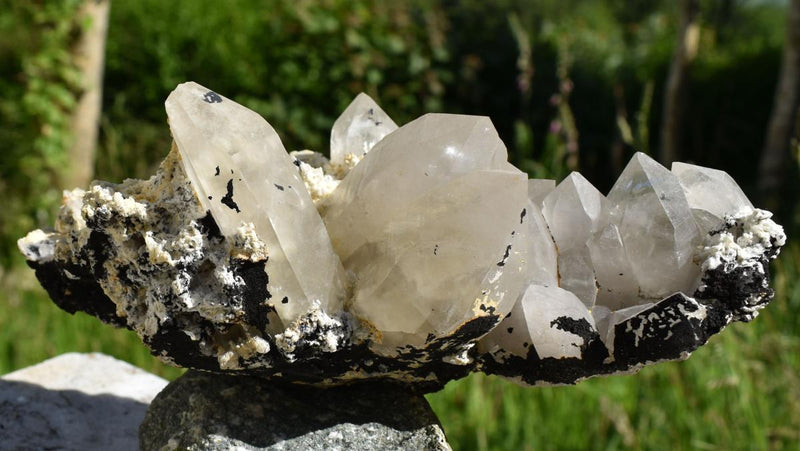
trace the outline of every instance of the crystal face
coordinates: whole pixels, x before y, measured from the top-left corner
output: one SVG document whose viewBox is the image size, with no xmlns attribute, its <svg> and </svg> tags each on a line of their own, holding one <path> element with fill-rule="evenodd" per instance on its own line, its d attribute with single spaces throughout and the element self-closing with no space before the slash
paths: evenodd
<svg viewBox="0 0 800 451">
<path fill-rule="evenodd" d="M 628 164 L 609 193 L 608 199 L 613 206 L 609 211 L 612 223 L 617 225 L 627 255 L 643 295 L 653 299 L 660 299 L 676 291 L 691 292 L 699 276 L 699 268 L 692 258 L 694 250 L 701 242 L 701 235 L 678 178 L 651 158 L 638 152 Z"/>
<path fill-rule="evenodd" d="M 675 162 L 672 166 L 672 171 L 678 178 L 686 196 L 687 200 L 695 215 L 698 225 L 705 232 L 711 231 L 715 227 L 721 226 L 725 215 L 735 212 L 739 209 L 753 207 L 743 192 L 731 177 L 723 171 L 683 163 Z"/>
<path fill-rule="evenodd" d="M 211 212 L 223 235 L 231 238 L 243 224 L 253 224 L 255 233 L 266 245 L 268 256 L 266 270 L 272 277 L 267 289 L 276 300 L 288 300 L 273 303 L 280 317 L 287 324 L 306 312 L 315 300 L 325 310 L 340 310 L 343 297 L 342 268 L 338 257 L 333 251 L 328 234 L 297 171 L 274 129 L 258 114 L 195 83 L 186 83 L 179 86 L 168 98 L 165 104 L 173 137 L 178 148 L 185 171 L 197 193 L 203 209 Z M 313 254 L 306 251 L 305 245 L 316 250 Z"/>
<path fill-rule="evenodd" d="M 587 243 L 598 286 L 597 304 L 612 309 L 622 308 L 627 305 L 635 304 L 641 302 L 638 298 L 640 291 L 631 263 L 628 257 L 617 225 L 609 224 L 594 235 Z"/>
<path fill-rule="evenodd" d="M 549 193 L 555 189 L 556 185 L 555 180 L 543 179 L 528 179 L 528 195 L 530 200 L 539 208 L 541 208 L 543 200 Z"/>
<path fill-rule="evenodd" d="M 476 370 L 530 384 L 571 384 L 592 376 L 634 372 L 648 363 L 684 358 L 733 321 L 751 321 L 771 298 L 768 266 L 786 239 L 767 211 L 755 209 L 732 179 L 721 171 L 675 162 L 671 172 L 644 154 L 635 154 L 606 197 L 577 172 L 560 181 L 533 180 L 507 162 L 506 149 L 488 117 L 429 113 L 399 128 L 371 98 L 361 93 L 336 121 L 331 132 L 331 159 L 310 150 L 287 153 L 273 128 L 256 113 L 198 84 L 184 83 L 165 102 L 175 145 L 150 180 L 128 180 L 118 185 L 102 182 L 67 192 L 53 231 L 35 230 L 19 241 L 20 249 L 55 302 L 67 312 L 84 311 L 114 325 L 134 329 L 153 353 L 171 364 L 210 371 L 235 372 L 316 385 L 343 384 L 357 379 L 388 378 L 429 391 Z"/>
<path fill-rule="evenodd" d="M 421 344 L 429 334 L 439 335 L 470 319 L 474 308 L 494 308 L 499 313 L 508 313 L 515 300 L 502 294 L 522 286 L 522 270 L 505 261 L 516 251 L 512 239 L 527 201 L 527 177 L 508 163 L 505 147 L 487 117 L 427 114 L 392 133 L 377 144 L 348 174 L 331 196 L 323 218 L 347 271 L 355 275 L 352 300 L 352 312 L 379 328 L 387 345 Z M 502 287 L 492 289 L 502 279 Z"/>
<path fill-rule="evenodd" d="M 525 253 L 527 260 L 527 282 L 543 285 L 550 285 L 554 286 L 558 284 L 558 253 L 547 224 L 540 210 L 533 202 L 529 202 L 523 222 L 527 227 L 522 230 L 526 230 Z"/>
<path fill-rule="evenodd" d="M 580 174 L 573 172 L 543 199 L 543 213 L 558 247 L 558 264 L 561 286 L 576 295 L 590 309 L 595 303 L 597 292 L 595 273 L 588 248 L 586 244 L 587 240 L 607 222 L 608 209 L 606 198 Z"/>
<path fill-rule="evenodd" d="M 581 358 L 581 348 L 587 344 L 584 335 L 577 331 L 580 326 L 594 330 L 594 320 L 585 307 L 582 301 L 569 291 L 554 286 L 530 285 L 516 304 L 510 315 L 481 341 L 481 346 L 492 350 L 501 349 L 521 357 L 526 357 L 533 350 L 539 358 Z"/>
<path fill-rule="evenodd" d="M 360 159 L 368 152 L 384 137 L 398 128 L 392 119 L 379 107 L 375 101 L 362 92 L 352 102 L 335 122 L 331 131 L 330 148 L 331 160 L 333 164 L 343 165 L 349 154 L 356 159 Z"/>
</svg>

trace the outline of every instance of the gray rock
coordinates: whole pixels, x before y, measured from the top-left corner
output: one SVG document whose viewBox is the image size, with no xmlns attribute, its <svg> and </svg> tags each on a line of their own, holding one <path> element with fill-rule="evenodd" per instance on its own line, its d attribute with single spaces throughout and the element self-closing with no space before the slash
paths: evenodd
<svg viewBox="0 0 800 451">
<path fill-rule="evenodd" d="M 411 393 L 407 388 L 386 382 L 378 381 L 324 389 L 298 385 L 283 385 L 260 378 L 214 374 L 190 370 L 185 375 L 168 385 L 153 401 L 140 428 L 140 442 L 143 450 L 177 449 L 205 450 L 252 449 L 285 450 L 366 450 L 370 449 L 449 450 L 449 445 L 435 415 L 422 395 Z"/>
<path fill-rule="evenodd" d="M 99 353 L 83 354 L 69 353 L 45 361 L 39 364 L 10 373 L 0 378 L 0 446 L 4 449 L 26 450 L 41 449 L 99 449 L 132 450 L 138 449 L 137 430 L 151 399 L 166 385 L 167 381 L 119 360 Z"/>
</svg>

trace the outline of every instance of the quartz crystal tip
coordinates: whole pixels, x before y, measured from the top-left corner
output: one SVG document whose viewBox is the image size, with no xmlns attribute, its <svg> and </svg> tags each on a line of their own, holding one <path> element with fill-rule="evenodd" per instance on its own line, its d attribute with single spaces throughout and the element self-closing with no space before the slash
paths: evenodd
<svg viewBox="0 0 800 451">
<path fill-rule="evenodd" d="M 343 271 L 338 257 L 333 250 L 329 236 L 302 179 L 274 129 L 261 116 L 245 107 L 196 83 L 185 83 L 178 86 L 167 99 L 166 108 L 173 137 L 181 156 L 180 160 L 204 210 L 209 211 L 224 236 L 231 238 L 243 227 L 250 227 L 258 240 L 263 241 L 267 257 L 265 268 L 271 305 L 286 326 L 310 310 L 313 302 L 318 301 L 325 310 L 340 310 L 343 296 Z M 302 241 L 307 247 L 298 246 Z"/>
<path fill-rule="evenodd" d="M 423 345 L 429 335 L 435 338 L 445 336 L 477 315 L 496 316 L 507 313 L 515 299 L 505 294 L 520 289 L 524 276 L 518 266 L 525 260 L 520 252 L 524 246 L 515 235 L 522 226 L 520 218 L 527 204 L 527 176 L 507 162 L 506 150 L 489 118 L 463 115 L 427 114 L 386 136 L 352 169 L 331 196 L 324 220 L 347 271 L 355 275 L 351 308 L 354 313 L 382 331 L 382 347 L 391 350 L 406 344 Z"/>
<path fill-rule="evenodd" d="M 398 128 L 394 121 L 377 104 L 371 97 L 364 93 L 360 93 L 343 112 L 335 122 L 331 130 L 330 147 L 331 162 L 336 165 L 345 165 L 348 154 L 357 161 L 373 148 L 384 137 Z"/>
</svg>

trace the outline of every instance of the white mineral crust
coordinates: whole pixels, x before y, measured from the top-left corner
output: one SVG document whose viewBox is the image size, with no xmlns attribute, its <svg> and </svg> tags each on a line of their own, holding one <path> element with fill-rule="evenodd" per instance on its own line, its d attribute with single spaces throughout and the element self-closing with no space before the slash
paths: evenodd
<svg viewBox="0 0 800 451">
<path fill-rule="evenodd" d="M 273 128 L 258 114 L 195 83 L 190 82 L 179 85 L 166 100 L 166 108 L 173 137 L 181 153 L 185 169 L 204 209 L 209 210 L 225 236 L 233 236 L 242 224 L 252 223 L 259 238 L 265 242 L 269 256 L 266 268 L 270 281 L 268 287 L 280 318 L 287 325 L 309 310 L 315 300 L 327 311 L 341 310 L 344 295 L 342 266 L 331 245 L 328 234 L 301 177 Z M 289 302 L 276 302 L 286 298 Z"/>
<path fill-rule="evenodd" d="M 383 335 L 383 347 L 423 343 L 427 335 L 442 336 L 486 309 L 504 315 L 516 300 L 510 294 L 521 290 L 526 271 L 509 261 L 519 259 L 512 232 L 521 232 L 522 213 L 527 201 L 527 176 L 507 162 L 506 149 L 488 118 L 443 114 L 427 114 L 386 136 L 350 172 L 331 196 L 324 218 L 334 246 L 346 268 L 355 278 L 351 306 L 352 312 L 374 325 Z"/>
<path fill-rule="evenodd" d="M 770 248 L 784 246 L 786 238 L 783 228 L 771 220 L 772 214 L 764 210 L 745 207 L 733 214 L 725 215 L 725 219 L 737 225 L 733 230 L 723 230 L 707 236 L 697 256 L 704 271 L 715 269 L 722 265 L 727 265 L 733 267 L 752 267 L 758 265 L 760 257 Z"/>
</svg>

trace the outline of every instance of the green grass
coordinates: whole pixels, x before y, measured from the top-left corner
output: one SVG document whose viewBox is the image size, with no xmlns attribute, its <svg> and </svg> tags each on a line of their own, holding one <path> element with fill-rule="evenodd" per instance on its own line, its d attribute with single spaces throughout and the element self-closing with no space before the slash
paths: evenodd
<svg viewBox="0 0 800 451">
<path fill-rule="evenodd" d="M 139 367 L 171 380 L 182 374 L 183 370 L 167 366 L 151 356 L 134 332 L 111 327 L 83 313 L 70 315 L 57 307 L 37 284 L 31 270 L 19 269 L 3 276 L 3 296 L 0 300 L 0 375 L 66 352 L 101 352 L 127 361 Z"/>
<path fill-rule="evenodd" d="M 444 390 L 427 397 L 439 417 L 455 450 L 638 449 L 700 449 L 721 450 L 800 449 L 800 298 L 800 244 L 786 249 L 774 267 L 775 300 L 753 323 L 733 325 L 684 362 L 662 364 L 643 369 L 638 375 L 595 379 L 570 387 L 527 388 L 493 377 L 477 374 L 447 385 Z M 84 314 L 69 316 L 47 300 L 28 270 L 20 270 L 5 276 L 5 298 L 0 304 L 0 374 L 67 352 L 105 352 L 169 379 L 177 377 L 182 371 L 162 364 L 150 356 L 133 332 L 111 329 Z"/>
</svg>

